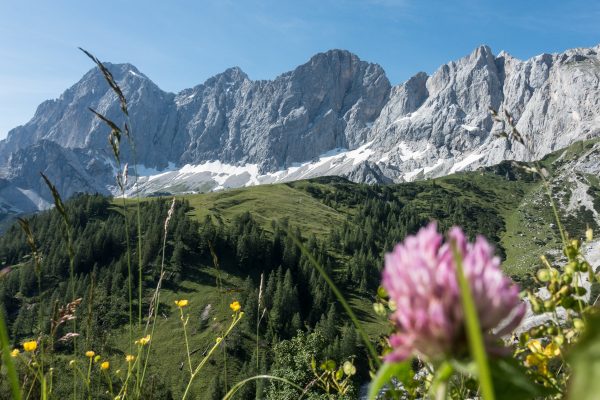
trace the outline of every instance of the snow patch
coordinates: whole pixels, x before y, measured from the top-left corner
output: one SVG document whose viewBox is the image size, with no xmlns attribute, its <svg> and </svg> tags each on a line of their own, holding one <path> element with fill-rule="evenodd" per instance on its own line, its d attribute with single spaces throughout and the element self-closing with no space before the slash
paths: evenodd
<svg viewBox="0 0 600 400">
<path fill-rule="evenodd" d="M 17 187 L 17 190 L 21 192 L 24 195 L 40 210 L 45 210 L 50 208 L 51 207 L 51 203 L 42 198 L 39 194 L 32 190 L 28 189 L 24 189 Z"/>
<path fill-rule="evenodd" d="M 479 130 L 479 128 L 475 126 L 467 125 L 464 124 L 460 126 L 462 127 L 462 128 L 470 132 L 477 131 Z"/>
<path fill-rule="evenodd" d="M 193 94 L 184 97 L 178 96 L 176 97 L 175 102 L 177 106 L 182 106 L 188 104 L 193 100 L 196 95 L 196 93 L 191 93 Z"/>
<path fill-rule="evenodd" d="M 139 176 L 146 176 L 162 174 L 162 173 L 176 170 L 175 163 L 169 162 L 167 168 L 161 170 L 149 167 L 147 167 L 143 164 L 139 164 L 134 166 L 129 166 L 130 176 L 135 170 Z"/>
<path fill-rule="evenodd" d="M 172 164 L 167 169 L 160 171 L 142 166 L 138 166 L 140 190 L 145 194 L 174 191 L 180 193 L 184 191 L 192 192 L 221 190 L 227 188 L 249 186 L 289 181 L 309 178 L 326 175 L 334 175 L 350 170 L 355 166 L 367 160 L 373 153 L 370 142 L 354 150 L 338 148 L 332 149 L 324 153 L 317 160 L 301 163 L 296 163 L 285 169 L 264 174 L 259 174 L 259 166 L 255 164 L 236 165 L 228 164 L 218 161 L 209 161 L 196 165 L 188 164 L 177 170 Z M 136 192 L 136 188 L 129 188 L 128 195 L 130 196 Z"/>
<path fill-rule="evenodd" d="M 419 151 L 417 150 L 411 150 L 405 142 L 401 142 L 397 145 L 400 152 L 400 159 L 403 161 L 422 159 L 430 147 L 430 143 L 426 145 L 425 149 Z"/>
<path fill-rule="evenodd" d="M 207 172 L 215 175 L 215 180 L 220 184 L 224 183 L 229 176 L 237 175 L 247 173 L 253 176 L 258 176 L 258 164 L 246 164 L 242 166 L 238 166 L 224 163 L 220 161 L 209 161 L 204 163 L 196 165 L 187 164 L 178 171 L 178 176 L 183 177 L 188 175 Z"/>
<path fill-rule="evenodd" d="M 576 111 L 571 111 L 570 113 L 573 120 L 576 121 L 581 121 L 581 117 L 579 113 Z"/>
<path fill-rule="evenodd" d="M 443 160 L 442 159 L 438 159 L 434 165 L 425 167 L 424 168 L 423 170 L 424 174 L 427 174 L 432 171 L 436 169 L 443 164 Z"/>
<path fill-rule="evenodd" d="M 403 177 L 405 181 L 412 181 L 416 176 L 422 172 L 423 172 L 423 168 L 419 168 L 404 174 Z"/>
<path fill-rule="evenodd" d="M 392 123 L 394 124 L 399 123 L 405 121 L 411 121 L 409 120 L 416 118 L 418 115 L 419 117 L 419 111 L 415 111 L 415 112 L 410 113 L 403 116 L 397 119 Z"/>
<path fill-rule="evenodd" d="M 484 156 L 483 154 L 478 154 L 472 153 L 467 156 L 462 160 L 454 164 L 450 170 L 450 173 L 461 171 L 469 165 L 473 163 L 478 160 Z"/>
</svg>

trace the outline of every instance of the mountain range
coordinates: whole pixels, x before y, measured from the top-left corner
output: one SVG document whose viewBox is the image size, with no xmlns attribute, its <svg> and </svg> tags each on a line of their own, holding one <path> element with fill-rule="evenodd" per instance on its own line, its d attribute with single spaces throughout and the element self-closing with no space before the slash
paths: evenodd
<svg viewBox="0 0 600 400">
<path fill-rule="evenodd" d="M 544 54 L 522 61 L 505 52 L 494 54 L 488 46 L 479 46 L 469 55 L 441 66 L 431 75 L 421 72 L 393 87 L 381 67 L 344 50 L 333 50 L 313 56 L 308 62 L 271 80 L 252 81 L 239 67 L 231 68 L 199 85 L 176 94 L 163 91 L 132 64 L 105 64 L 121 87 L 129 104 L 129 120 L 125 121 L 117 98 L 98 69 L 92 69 L 57 99 L 42 102 L 30 122 L 11 130 L 0 144 L 0 210 L 4 215 L 35 211 L 49 207 L 52 198 L 38 172 L 45 173 L 65 198 L 82 191 L 118 195 L 115 175 L 119 172 L 107 139 L 109 129 L 88 110 L 89 106 L 119 123 L 129 123 L 135 142 L 135 153 L 123 140 L 122 159 L 140 176 L 136 183 L 130 178 L 127 195 L 139 194 L 200 192 L 331 175 L 343 176 L 355 182 L 382 183 L 413 181 L 497 164 L 504 160 L 533 160 L 578 141 L 600 136 L 600 47 L 571 49 L 559 54 Z M 490 109 L 508 111 L 529 144 L 528 148 L 497 135 L 507 127 L 492 117 Z"/>
</svg>

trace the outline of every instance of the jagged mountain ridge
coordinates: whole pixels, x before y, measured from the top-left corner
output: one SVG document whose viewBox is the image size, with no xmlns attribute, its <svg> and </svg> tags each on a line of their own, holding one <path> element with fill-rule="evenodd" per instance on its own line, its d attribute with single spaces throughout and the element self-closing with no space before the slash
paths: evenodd
<svg viewBox="0 0 600 400">
<path fill-rule="evenodd" d="M 539 157 L 581 139 L 600 136 L 600 47 L 568 50 L 560 54 L 544 54 L 522 62 L 504 52 L 494 55 L 489 47 L 483 45 L 464 58 L 441 66 L 432 76 L 420 72 L 406 82 L 392 87 L 380 66 L 362 61 L 348 51 L 334 50 L 314 56 L 305 64 L 270 81 L 253 81 L 238 68 L 231 68 L 195 87 L 175 94 L 164 92 L 131 64 L 107 64 L 128 98 L 141 180 L 137 188 L 144 194 L 160 191 L 180 192 L 201 191 L 330 175 L 341 175 L 360 182 L 400 182 L 498 163 L 505 159 L 526 160 Z M 58 99 L 42 103 L 31 121 L 9 132 L 8 138 L 0 142 L 2 172 L 1 200 L 23 211 L 33 210 L 41 199 L 50 200 L 49 193 L 43 190 L 36 166 L 58 181 L 59 190 L 67 194 L 83 191 L 114 192 L 115 165 L 106 142 L 107 130 L 86 108 L 91 107 L 117 121 L 123 121 L 116 98 L 97 70 L 92 70 Z M 489 108 L 509 110 L 515 117 L 520 131 L 533 136 L 533 154 L 494 135 L 503 128 L 490 117 Z M 130 150 L 124 142 L 123 159 L 133 164 Z M 24 190 L 31 200 L 25 205 L 22 200 Z M 23 161 L 46 159 L 38 165 Z"/>
</svg>

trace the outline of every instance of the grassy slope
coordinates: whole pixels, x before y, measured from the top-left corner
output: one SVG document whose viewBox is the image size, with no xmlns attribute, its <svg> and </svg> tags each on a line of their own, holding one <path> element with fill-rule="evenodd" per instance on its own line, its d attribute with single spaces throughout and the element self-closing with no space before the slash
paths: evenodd
<svg viewBox="0 0 600 400">
<path fill-rule="evenodd" d="M 539 182 L 528 182 L 524 180 L 507 180 L 504 175 L 487 170 L 457 174 L 437 179 L 436 183 L 466 203 L 493 208 L 501 215 L 507 230 L 500 234 L 501 244 L 506 251 L 504 267 L 508 273 L 519 275 L 535 270 L 540 254 L 556 249 L 559 243 L 557 230 L 552 227 L 554 219 L 543 185 Z M 194 356 L 196 363 L 202 358 L 201 354 L 227 326 L 232 316 L 227 305 L 236 298 L 236 291 L 229 290 L 241 285 L 241 277 L 224 274 L 225 288 L 219 292 L 216 286 L 217 271 L 211 266 L 202 266 L 203 275 L 191 278 L 175 288 L 165 288 L 160 299 L 172 313 L 160 319 L 155 335 L 154 355 L 169 373 L 165 378 L 175 387 L 183 388 L 186 369 L 183 336 L 178 311 L 173 305 L 174 300 L 181 298 L 190 299 L 190 307 L 186 310 L 190 315 L 190 349 L 203 349 Z M 321 180 L 311 182 L 303 181 L 286 184 L 268 185 L 203 194 L 185 196 L 194 209 L 191 215 L 202 221 L 207 215 L 226 224 L 237 215 L 248 211 L 267 231 L 271 231 L 271 221 L 280 218 L 288 218 L 291 225 L 299 227 L 304 234 L 314 233 L 322 238 L 327 236 L 332 226 L 343 223 L 352 209 L 331 209 L 306 191 L 308 185 L 318 186 L 322 191 L 336 190 Z M 378 336 L 385 327 L 385 322 L 372 316 L 371 300 L 349 293 L 348 298 L 362 320 L 366 320 L 366 327 L 370 334 Z M 214 373 L 224 365 L 223 353 L 219 352 L 214 363 L 209 364 L 194 386 L 197 394 L 205 389 Z M 415 197 L 409 200 L 426 215 L 431 202 L 444 200 L 432 197 L 430 192 L 423 190 Z M 208 303 L 213 306 L 208 329 L 196 334 L 200 314 Z M 549 169 L 563 151 L 547 156 L 541 163 Z M 247 349 L 253 346 L 255 337 L 238 338 Z M 579 148 L 573 146 L 566 151 L 570 158 L 580 153 Z M 433 185 L 429 180 L 409 184 L 421 188 Z M 128 336 L 123 333 L 114 343 Z M 228 366 L 230 370 L 234 361 L 230 359 Z M 348 190 L 352 190 L 353 184 L 348 182 Z"/>
<path fill-rule="evenodd" d="M 324 205 L 304 191 L 304 182 L 289 185 L 283 184 L 254 187 L 207 194 L 185 196 L 194 208 L 192 215 L 202 221 L 207 214 L 226 223 L 238 214 L 249 211 L 267 230 L 271 230 L 271 220 L 285 217 L 289 218 L 291 224 L 300 227 L 303 233 L 313 232 L 322 237 L 327 235 L 331 227 L 344 221 L 351 210 L 337 211 Z M 185 378 L 185 370 L 180 370 L 181 363 L 185 361 L 183 338 L 180 319 L 175 308 L 171 306 L 176 298 L 186 298 L 190 300 L 190 349 L 207 348 L 227 325 L 231 314 L 226 306 L 235 298 L 235 292 L 219 292 L 216 287 L 216 270 L 210 266 L 203 266 L 206 275 L 194 281 L 185 281 L 180 288 L 166 288 L 162 295 L 162 302 L 171 308 L 171 314 L 161 319 L 157 327 L 154 354 L 171 373 L 166 378 L 176 387 L 181 387 Z M 475 193 L 463 190 L 456 185 L 456 177 L 450 177 L 439 180 L 438 184 L 447 188 L 468 202 L 484 204 L 494 203 L 508 215 L 519 202 L 518 194 L 522 185 L 491 174 L 482 176 L 477 173 L 470 173 L 469 178 L 477 188 L 483 188 L 479 196 Z M 371 335 L 377 336 L 386 328 L 385 321 L 373 317 L 371 301 L 352 293 L 347 293 L 351 304 L 361 319 L 366 322 L 365 327 Z M 207 304 L 221 305 L 211 317 L 210 328 L 199 334 L 194 333 L 200 313 Z M 199 394 L 209 382 L 206 377 L 212 376 L 216 368 L 223 368 L 222 352 L 218 354 L 216 364 L 209 364 L 194 386 Z M 426 192 L 415 198 L 415 203 L 426 211 L 430 200 Z M 242 283 L 239 277 L 227 276 L 228 287 L 234 287 Z M 242 338 L 248 347 L 252 345 L 254 338 Z M 197 363 L 202 358 L 198 353 L 195 357 Z M 327 184 L 317 184 L 326 190 Z M 427 185 L 431 183 L 423 182 L 416 185 Z M 229 369 L 233 361 L 229 359 Z M 458 180 L 462 182 L 464 174 Z"/>
<path fill-rule="evenodd" d="M 192 215 L 202 222 L 208 214 L 211 218 L 228 223 L 234 216 L 248 211 L 266 230 L 272 232 L 271 221 L 280 218 L 288 218 L 291 225 L 299 227 L 301 231 L 314 233 L 318 236 L 326 236 L 329 232 L 329 227 L 344 221 L 345 216 L 316 200 L 305 192 L 286 184 L 276 184 L 197 195 L 184 196 L 195 210 Z"/>
<path fill-rule="evenodd" d="M 230 303 L 236 299 L 236 288 L 242 284 L 242 278 L 218 271 L 211 265 L 205 265 L 200 268 L 202 273 L 187 280 L 177 287 L 165 287 L 161 293 L 162 310 L 170 310 L 160 320 L 156 328 L 154 346 L 151 357 L 159 362 L 170 373 L 163 377 L 177 390 L 183 390 L 188 375 L 186 369 L 185 347 L 178 309 L 174 305 L 175 300 L 182 298 L 190 300 L 190 306 L 184 310 L 191 316 L 188 331 L 190 342 L 190 350 L 202 349 L 193 356 L 193 364 L 197 364 L 202 358 L 202 354 L 228 326 L 231 319 Z M 227 224 L 237 215 L 249 211 L 258 222 L 268 231 L 272 231 L 271 221 L 281 218 L 287 218 L 292 226 L 298 226 L 304 234 L 314 233 L 322 238 L 329 233 L 331 227 L 346 220 L 346 214 L 326 206 L 303 191 L 303 184 L 299 182 L 297 186 L 284 184 L 260 186 L 205 194 L 184 196 L 195 210 L 190 214 L 201 221 L 208 215 Z M 367 321 L 366 328 L 373 336 L 378 336 L 385 325 L 385 321 L 375 319 L 371 314 L 371 302 L 357 296 L 350 294 L 348 298 L 362 320 Z M 219 352 L 214 359 L 216 363 L 209 363 L 198 377 L 194 387 L 195 393 L 202 393 L 218 370 L 224 368 L 223 352 Z M 199 318 L 204 308 L 209 303 L 212 307 L 208 327 L 198 334 Z M 255 337 L 238 337 L 233 340 L 242 340 L 245 348 L 252 348 L 255 344 Z M 128 334 L 125 330 L 115 337 L 114 345 L 128 342 Z M 228 370 L 237 370 L 233 364 L 237 361 L 230 357 L 228 361 Z M 222 291 L 218 290 L 216 282 L 220 272 L 223 283 Z M 237 381 L 236 376 L 230 373 L 231 382 Z M 175 398 L 181 393 L 175 392 Z M 179 369 L 183 361 L 183 369 Z"/>
<path fill-rule="evenodd" d="M 508 211 L 505 215 L 507 229 L 502 238 L 502 245 L 507 251 L 507 258 L 504 264 L 505 268 L 511 273 L 521 275 L 533 271 L 541 265 L 539 258 L 542 254 L 557 255 L 561 246 L 561 240 L 554 213 L 552 209 L 547 188 L 541 183 L 527 185 L 523 198 L 519 201 L 516 208 Z M 578 142 L 565 149 L 549 154 L 540 161 L 538 166 L 549 171 L 550 190 L 555 202 L 559 207 L 561 221 L 570 237 L 582 237 L 587 226 L 597 229 L 597 222 L 587 215 L 566 210 L 564 206 L 569 203 L 572 183 L 568 181 L 568 176 L 574 174 L 570 172 L 569 164 L 577 160 L 599 140 L 595 139 L 587 141 Z M 587 176 L 581 177 L 591 189 L 597 205 L 600 198 L 600 183 L 597 176 Z"/>
</svg>

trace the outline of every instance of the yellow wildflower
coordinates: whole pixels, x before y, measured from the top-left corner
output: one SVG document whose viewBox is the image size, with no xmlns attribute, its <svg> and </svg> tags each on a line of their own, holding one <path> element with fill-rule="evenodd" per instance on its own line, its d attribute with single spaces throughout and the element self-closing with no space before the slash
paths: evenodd
<svg viewBox="0 0 600 400">
<path fill-rule="evenodd" d="M 101 360 L 101 356 L 100 355 L 96 355 L 94 359 L 95 364 L 96 363 L 100 361 Z"/>
<path fill-rule="evenodd" d="M 237 301 L 235 301 L 230 304 L 231 311 L 238 312 L 241 308 L 241 306 L 239 302 Z"/>
<path fill-rule="evenodd" d="M 139 345 L 143 346 L 147 345 L 150 341 L 151 337 L 152 336 L 148 334 L 148 335 L 135 341 L 135 344 L 139 344 Z"/>
<path fill-rule="evenodd" d="M 526 357 L 525 361 L 525 365 L 529 367 L 536 367 L 539 373 L 543 375 L 547 375 L 548 371 L 547 366 L 547 360 L 544 358 L 540 357 L 540 355 L 536 354 L 530 354 Z"/>
<path fill-rule="evenodd" d="M 560 355 L 560 349 L 558 345 L 554 343 L 549 343 L 545 348 L 543 352 L 546 357 L 552 358 Z"/>
<path fill-rule="evenodd" d="M 181 299 L 183 300 L 176 300 L 175 303 L 178 306 L 176 307 L 182 308 L 187 306 L 189 302 L 185 299 Z"/>
<path fill-rule="evenodd" d="M 36 350 L 37 348 L 37 342 L 35 341 L 28 341 L 23 343 L 23 349 L 27 352 L 32 352 Z"/>
<path fill-rule="evenodd" d="M 105 361 L 101 363 L 100 368 L 105 371 L 109 369 L 110 365 L 109 361 Z"/>
<path fill-rule="evenodd" d="M 527 345 L 529 349 L 532 353 L 542 353 L 543 351 L 542 345 L 541 344 L 539 340 L 535 339 L 533 340 L 531 340 Z"/>
<path fill-rule="evenodd" d="M 125 360 L 126 358 L 126 362 L 133 362 L 135 360 L 135 356 L 133 355 L 126 355 Z"/>
<path fill-rule="evenodd" d="M 17 357 L 20 353 L 19 349 L 13 349 L 10 354 L 12 355 L 10 356 L 14 358 Z"/>
<path fill-rule="evenodd" d="M 93 351 L 86 351 L 85 354 L 85 356 L 89 358 L 93 358 L 95 356 L 95 352 Z"/>
</svg>

